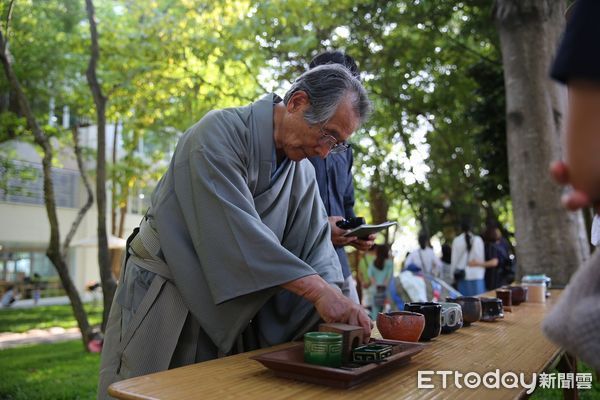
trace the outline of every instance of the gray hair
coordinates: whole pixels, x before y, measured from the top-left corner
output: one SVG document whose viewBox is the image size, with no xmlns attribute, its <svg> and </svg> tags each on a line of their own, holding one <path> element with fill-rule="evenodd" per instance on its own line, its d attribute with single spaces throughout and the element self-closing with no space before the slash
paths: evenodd
<svg viewBox="0 0 600 400">
<path fill-rule="evenodd" d="M 295 80 L 285 96 L 283 101 L 286 105 L 293 94 L 299 91 L 303 91 L 307 94 L 311 104 L 305 113 L 304 119 L 311 125 L 323 123 L 331 119 L 342 100 L 348 95 L 351 95 L 353 109 L 362 124 L 368 117 L 371 111 L 371 104 L 366 91 L 359 80 L 351 74 L 347 67 L 337 64 L 328 64 L 319 66 L 307 71 Z"/>
</svg>

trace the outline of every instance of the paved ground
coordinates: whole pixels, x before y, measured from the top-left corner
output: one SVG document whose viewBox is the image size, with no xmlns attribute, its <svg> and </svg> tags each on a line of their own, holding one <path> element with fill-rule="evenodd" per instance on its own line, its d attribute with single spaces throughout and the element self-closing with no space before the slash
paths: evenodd
<svg viewBox="0 0 600 400">
<path fill-rule="evenodd" d="M 76 339 L 82 337 L 78 328 L 68 328 L 54 327 L 46 330 L 36 329 L 21 333 L 4 332 L 0 334 L 0 350 L 13 347 L 30 344 L 48 343 Z"/>
<path fill-rule="evenodd" d="M 41 298 L 36 305 L 41 306 L 58 305 L 69 304 L 69 300 L 67 296 L 63 296 L 59 297 L 55 297 Z M 35 306 L 32 299 L 25 299 L 23 300 L 16 300 L 9 308 L 30 308 Z"/>
<path fill-rule="evenodd" d="M 46 330 L 35 329 L 27 332 L 21 333 L 4 332 L 0 333 L 0 350 L 12 347 L 29 344 L 48 343 L 76 339 L 82 337 L 78 328 L 72 328 L 66 329 L 59 327 L 54 327 Z M 37 305 L 40 306 L 69 304 L 68 298 L 64 296 L 62 297 L 41 298 Z M 17 300 L 10 308 L 29 308 L 34 307 L 32 298 L 24 300 Z"/>
</svg>

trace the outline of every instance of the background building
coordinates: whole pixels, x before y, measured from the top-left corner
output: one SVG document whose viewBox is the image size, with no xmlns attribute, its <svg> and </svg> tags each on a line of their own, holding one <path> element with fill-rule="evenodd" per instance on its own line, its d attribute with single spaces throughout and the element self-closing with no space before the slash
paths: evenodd
<svg viewBox="0 0 600 400">
<path fill-rule="evenodd" d="M 54 267 L 45 254 L 50 235 L 50 229 L 44 202 L 41 157 L 33 144 L 13 141 L 2 144 L 3 154 L 9 154 L 0 167 L 0 291 L 9 284 L 22 285 L 37 273 L 47 288 L 42 291 L 42 296 L 50 296 L 60 294 L 60 280 Z M 58 166 L 53 169 L 54 186 L 61 238 L 61 244 L 86 197 L 85 189 L 72 150 L 61 149 L 56 145 Z M 86 285 L 99 280 L 97 253 L 97 210 L 95 202 L 83 219 L 69 248 L 67 260 L 71 277 L 81 296 L 86 297 Z M 139 222 L 148 205 L 149 196 L 133 188 L 129 204 L 129 211 L 125 219 L 125 236 L 127 236 Z M 95 150 L 96 138 L 95 126 L 80 128 L 80 145 Z M 112 156 L 112 146 L 115 129 L 110 124 L 107 128 L 107 154 Z M 109 240 L 109 247 L 123 247 L 124 240 L 112 236 Z M 96 162 L 90 162 L 86 167 L 89 176 L 93 175 Z M 110 232 L 110 200 L 107 212 L 107 231 Z M 119 143 L 116 156 L 123 157 Z M 107 184 L 107 199 L 110 199 L 110 188 Z M 90 178 L 91 187 L 95 187 L 94 178 Z"/>
</svg>

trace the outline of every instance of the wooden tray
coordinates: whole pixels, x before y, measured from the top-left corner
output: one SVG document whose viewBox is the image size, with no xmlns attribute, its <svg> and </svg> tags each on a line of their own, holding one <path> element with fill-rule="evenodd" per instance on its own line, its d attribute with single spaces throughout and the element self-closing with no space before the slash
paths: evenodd
<svg viewBox="0 0 600 400">
<path fill-rule="evenodd" d="M 425 344 L 379 339 L 371 339 L 371 343 L 389 344 L 393 346 L 392 355 L 381 362 L 367 364 L 355 367 L 343 366 L 339 368 L 334 368 L 311 364 L 304 362 L 304 344 L 300 343 L 282 350 L 275 351 L 251 357 L 251 359 L 258 361 L 274 372 L 276 376 L 288 378 L 340 388 L 350 388 L 392 369 L 407 364 L 413 355 L 423 350 Z"/>
</svg>

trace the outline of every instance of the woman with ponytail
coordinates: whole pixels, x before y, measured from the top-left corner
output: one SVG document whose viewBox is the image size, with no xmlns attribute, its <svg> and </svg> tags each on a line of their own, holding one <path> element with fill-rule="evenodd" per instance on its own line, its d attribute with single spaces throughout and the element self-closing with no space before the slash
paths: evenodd
<svg viewBox="0 0 600 400">
<path fill-rule="evenodd" d="M 464 218 L 461 224 L 461 229 L 462 233 L 454 239 L 452 243 L 451 262 L 452 270 L 454 274 L 456 286 L 460 293 L 466 296 L 473 296 L 485 292 L 485 267 L 477 265 L 478 260 L 484 260 L 485 258 L 483 241 L 481 237 L 472 233 L 469 219 Z"/>
</svg>

